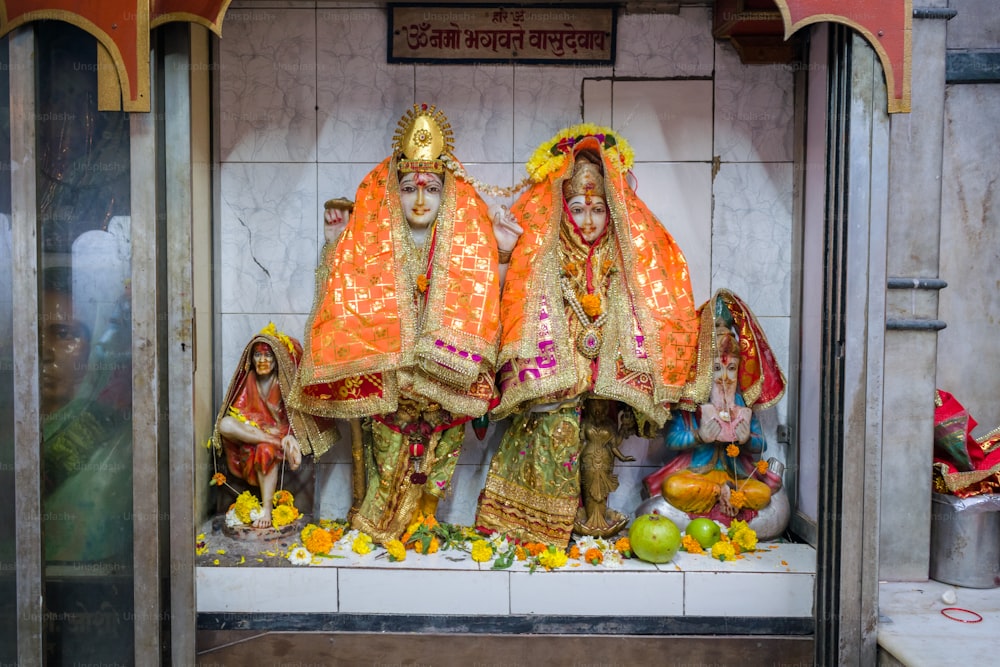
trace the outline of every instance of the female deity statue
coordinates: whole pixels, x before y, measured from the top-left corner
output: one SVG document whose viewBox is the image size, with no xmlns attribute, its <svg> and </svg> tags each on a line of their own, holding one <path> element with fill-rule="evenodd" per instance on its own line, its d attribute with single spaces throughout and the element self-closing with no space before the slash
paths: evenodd
<svg viewBox="0 0 1000 667">
<path fill-rule="evenodd" d="M 680 394 L 695 355 L 697 324 L 686 260 L 669 233 L 637 196 L 625 178 L 632 161 L 631 148 L 611 130 L 587 125 L 569 128 L 541 146 L 527 166 L 533 185 L 520 197 L 511 211 L 525 231 L 514 249 L 503 292 L 499 384 L 502 398 L 493 416 L 514 416 L 493 458 L 477 510 L 477 526 L 523 539 L 558 545 L 568 544 L 581 499 L 581 424 L 588 397 L 615 402 L 606 419 L 623 410 L 632 410 L 640 428 L 662 425 Z M 588 480 L 599 497 L 607 497 L 612 481 Z M 606 428 L 610 439 L 618 428 L 614 422 L 606 427 L 587 426 L 595 435 Z"/>
<path fill-rule="evenodd" d="M 706 516 L 727 524 L 734 519 L 746 520 L 762 540 L 777 536 L 788 522 L 788 506 L 783 495 L 776 503 L 771 501 L 782 487 L 781 464 L 775 460 L 763 461 L 766 442 L 755 411 L 775 405 L 784 394 L 785 378 L 756 319 L 742 300 L 727 290 L 719 290 L 699 311 L 701 322 L 698 360 L 684 393 L 684 397 L 665 431 L 666 446 L 677 454 L 667 465 L 644 479 L 645 490 L 652 498 L 641 505 L 637 513 L 657 512 L 669 516 L 681 527 L 694 517 Z"/>
<path fill-rule="evenodd" d="M 259 332 L 245 347 L 216 421 L 213 437 L 216 452 L 224 455 L 228 470 L 234 476 L 252 486 L 259 486 L 261 494 L 261 515 L 253 521 L 253 528 L 270 528 L 274 493 L 277 488 L 280 466 L 286 459 L 291 470 L 299 469 L 304 454 L 323 455 L 336 440 L 337 431 L 313 417 L 286 405 L 285 395 L 293 385 L 298 363 L 302 356 L 302 347 L 298 341 L 278 331 L 272 323 Z"/>
<path fill-rule="evenodd" d="M 451 129 L 442 112 L 423 104 L 404 115 L 393 141 L 393 152 L 364 179 L 355 198 L 355 208 L 336 246 L 330 249 L 317 273 L 317 292 L 306 333 L 305 354 L 293 402 L 311 413 L 340 418 L 371 418 L 366 490 L 361 504 L 352 511 L 352 526 L 383 542 L 400 537 L 416 511 L 433 514 L 454 473 L 464 435 L 464 422 L 484 414 L 495 402 L 494 378 L 499 327 L 500 272 L 497 241 L 487 208 L 451 153 Z M 501 234 L 507 250 L 514 245 L 516 235 Z"/>
</svg>

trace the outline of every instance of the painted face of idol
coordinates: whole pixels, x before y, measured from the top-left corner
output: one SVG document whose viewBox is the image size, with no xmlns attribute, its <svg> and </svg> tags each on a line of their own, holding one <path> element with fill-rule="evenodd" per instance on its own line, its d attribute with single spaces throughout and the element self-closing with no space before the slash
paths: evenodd
<svg viewBox="0 0 1000 667">
<path fill-rule="evenodd" d="M 426 229 L 436 218 L 440 207 L 443 190 L 443 181 L 439 175 L 432 173 L 408 173 L 401 177 L 399 184 L 400 192 L 400 200 L 404 215 L 411 228 L 416 229 Z"/>
<path fill-rule="evenodd" d="M 606 228 L 608 223 L 608 211 L 607 206 L 603 198 L 591 195 L 577 195 L 567 201 L 568 208 L 585 241 L 590 243 L 599 238 Z"/>
</svg>

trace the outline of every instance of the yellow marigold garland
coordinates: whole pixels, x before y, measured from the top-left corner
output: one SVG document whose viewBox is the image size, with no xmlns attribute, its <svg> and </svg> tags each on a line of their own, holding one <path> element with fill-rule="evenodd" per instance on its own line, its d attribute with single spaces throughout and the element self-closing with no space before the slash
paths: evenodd
<svg viewBox="0 0 1000 667">
<path fill-rule="evenodd" d="M 548 570 L 562 567 L 568 562 L 568 556 L 564 550 L 553 547 L 548 547 L 538 555 L 538 564 L 544 567 Z"/>
<path fill-rule="evenodd" d="M 237 518 L 244 524 L 250 524 L 252 520 L 250 514 L 252 510 L 261 510 L 261 505 L 258 499 L 249 491 L 243 491 L 237 498 L 235 505 L 235 513 Z"/>
<path fill-rule="evenodd" d="M 484 540 L 477 540 L 472 543 L 471 550 L 471 556 L 473 561 L 478 562 L 487 562 L 493 557 L 493 551 L 489 543 Z"/>
<path fill-rule="evenodd" d="M 260 330 L 260 335 L 267 335 L 276 338 L 286 346 L 289 352 L 294 358 L 295 354 L 295 348 L 289 336 L 278 330 L 273 322 L 269 322 L 269 324 Z"/>
<path fill-rule="evenodd" d="M 402 541 L 398 540 L 390 540 L 384 544 L 387 551 L 389 560 L 392 562 L 404 561 L 406 557 L 406 548 Z"/>
<path fill-rule="evenodd" d="M 372 551 L 372 538 L 368 535 L 364 533 L 359 533 L 352 543 L 352 551 L 360 555 L 366 555 Z"/>
<path fill-rule="evenodd" d="M 292 505 L 283 504 L 276 507 L 272 512 L 272 526 L 276 528 L 280 528 L 284 526 L 289 525 L 295 521 L 300 515 L 299 511 Z"/>
<path fill-rule="evenodd" d="M 536 150 L 525 166 L 530 179 L 537 183 L 543 181 L 547 175 L 559 168 L 576 142 L 587 136 L 594 136 L 601 138 L 605 152 L 612 156 L 617 156 L 625 171 L 631 168 L 634 162 L 634 152 L 627 141 L 609 128 L 589 123 L 584 123 L 565 128 L 548 141 L 541 144 Z"/>
<path fill-rule="evenodd" d="M 712 557 L 717 559 L 723 562 L 728 561 L 735 560 L 736 554 L 733 544 L 724 539 L 717 542 L 710 548 Z"/>
</svg>

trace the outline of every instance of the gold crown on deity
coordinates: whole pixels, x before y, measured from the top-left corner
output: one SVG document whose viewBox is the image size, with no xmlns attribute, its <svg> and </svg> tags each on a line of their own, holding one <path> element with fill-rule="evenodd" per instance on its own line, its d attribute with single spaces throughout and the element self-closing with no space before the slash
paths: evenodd
<svg viewBox="0 0 1000 667">
<path fill-rule="evenodd" d="M 604 179 L 600 167 L 596 164 L 582 155 L 578 155 L 575 162 L 572 177 L 563 183 L 563 194 L 567 200 L 579 195 L 583 195 L 587 197 L 596 196 L 604 198 Z"/>
<path fill-rule="evenodd" d="M 440 156 L 451 152 L 453 145 L 453 136 L 450 124 L 444 114 L 433 105 L 416 104 L 398 121 L 398 127 L 393 138 L 393 151 L 398 157 L 398 169 L 400 173 L 423 172 L 443 173 L 446 165 Z"/>
</svg>

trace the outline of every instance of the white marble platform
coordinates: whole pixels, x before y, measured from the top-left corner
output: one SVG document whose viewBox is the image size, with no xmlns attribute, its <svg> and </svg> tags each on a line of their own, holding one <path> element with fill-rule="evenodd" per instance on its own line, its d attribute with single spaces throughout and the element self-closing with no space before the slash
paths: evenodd
<svg viewBox="0 0 1000 667">
<path fill-rule="evenodd" d="M 939 667 L 943 665 L 955 665 L 996 664 L 997 642 L 1000 635 L 1000 588 L 984 589 L 963 588 L 933 581 L 920 582 L 889 582 L 880 584 L 879 603 L 878 643 L 881 650 L 887 653 L 899 663 L 908 667 Z M 947 607 L 957 607 L 975 612 L 982 616 L 982 621 L 973 623 L 951 620 L 940 612 Z M 942 594 L 949 590 L 955 591 L 957 600 L 950 605 L 942 601 Z M 956 612 L 955 617 L 974 620 L 974 616 Z"/>
<path fill-rule="evenodd" d="M 359 556 L 348 551 L 334 553 L 344 558 L 324 559 L 320 565 L 291 567 L 203 566 L 197 568 L 197 612 L 254 613 L 441 614 L 482 615 L 760 617 L 808 618 L 812 616 L 816 565 L 814 548 L 800 544 L 760 545 L 762 549 L 739 560 L 723 563 L 705 556 L 679 552 L 673 561 L 659 566 L 630 558 L 618 569 L 572 561 L 563 569 L 530 571 L 523 563 L 516 563 L 508 570 L 490 570 L 490 563 L 478 564 L 461 552 L 443 551 L 425 557 L 408 551 L 406 561 L 393 563 L 375 553 Z M 435 591 L 434 595 L 399 595 L 403 591 Z"/>
</svg>

